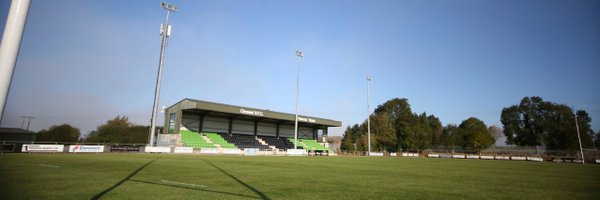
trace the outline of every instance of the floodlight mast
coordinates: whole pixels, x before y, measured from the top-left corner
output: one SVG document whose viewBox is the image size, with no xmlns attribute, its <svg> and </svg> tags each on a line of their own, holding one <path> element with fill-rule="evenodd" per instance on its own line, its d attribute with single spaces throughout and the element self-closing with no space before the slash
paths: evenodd
<svg viewBox="0 0 600 200">
<path fill-rule="evenodd" d="M 152 115 L 151 122 L 151 127 L 148 146 L 154 146 L 154 140 L 156 125 L 156 119 L 158 108 L 160 92 L 160 87 L 164 62 L 164 52 L 167 45 L 168 38 L 170 37 L 171 30 L 171 26 L 169 23 L 169 18 L 170 12 L 175 12 L 178 10 L 178 6 L 172 5 L 161 1 L 161 7 L 167 10 L 166 20 L 165 25 L 161 24 L 160 34 L 161 36 L 161 45 L 158 70 L 156 84 L 154 99 Z"/>
<path fill-rule="evenodd" d="M 371 116 L 370 103 L 369 97 L 370 89 L 370 85 L 371 77 L 367 76 L 366 78 L 367 82 L 367 101 L 368 117 L 367 115 L 368 123 L 368 149 L 367 156 L 370 156 L 371 152 L 371 143 L 370 134 L 371 136 L 370 129 L 370 114 Z"/>
<path fill-rule="evenodd" d="M 301 59 L 299 58 L 303 58 L 303 52 L 301 51 L 296 51 L 296 56 L 298 57 L 297 72 L 297 79 L 296 104 L 295 126 L 295 130 L 294 135 L 295 139 L 294 140 L 294 149 L 297 149 L 298 137 L 298 111 L 299 93 L 299 78 Z"/>
<path fill-rule="evenodd" d="M 578 121 L 577 113 L 574 114 L 575 118 L 576 127 L 578 138 L 580 149 L 581 156 L 582 162 L 582 164 L 585 164 L 585 161 L 583 151 L 581 140 L 579 128 Z"/>
</svg>

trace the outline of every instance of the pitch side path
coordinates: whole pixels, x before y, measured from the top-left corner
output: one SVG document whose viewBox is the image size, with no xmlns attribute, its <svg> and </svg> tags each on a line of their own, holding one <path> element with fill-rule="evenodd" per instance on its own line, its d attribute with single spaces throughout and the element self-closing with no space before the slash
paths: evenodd
<svg viewBox="0 0 600 200">
<path fill-rule="evenodd" d="M 135 154 L 1 154 L 0 159 L 0 199 L 600 199 L 600 164 L 543 163 L 522 161 L 469 160 L 386 157 L 265 157 Z"/>
</svg>

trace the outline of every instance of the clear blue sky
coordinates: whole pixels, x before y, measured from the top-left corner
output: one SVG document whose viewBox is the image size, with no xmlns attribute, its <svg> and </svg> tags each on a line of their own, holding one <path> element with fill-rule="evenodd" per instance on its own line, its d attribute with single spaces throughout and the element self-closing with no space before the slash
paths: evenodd
<svg viewBox="0 0 600 200">
<path fill-rule="evenodd" d="M 220 1 L 168 1 L 180 6 L 180 11 L 172 15 L 173 32 L 167 50 L 160 106 L 169 106 L 184 98 L 191 98 L 293 113 L 295 104 L 296 50 L 304 51 L 301 68 L 300 113 L 343 121 L 343 128 L 329 130 L 335 135 L 341 135 L 345 126 L 361 122 L 367 117 L 365 75 L 372 75 L 371 96 L 372 108 L 394 97 L 408 98 L 414 112 L 438 115 L 443 124 L 458 123 L 471 116 L 482 119 L 488 125 L 499 125 L 501 108 L 516 104 L 525 96 L 540 96 L 546 100 L 585 110 L 591 114 L 594 131 L 600 128 L 600 1 L 505 0 L 501 1 L 470 0 L 466 1 L 311 1 L 241 1 Z M 160 44 L 159 27 L 166 14 L 157 1 L 135 0 L 122 1 L 52 0 L 47 1 L 33 0 L 2 126 L 21 127 L 21 115 L 33 115 L 32 130 L 40 130 L 55 124 L 68 123 L 80 128 L 84 134 L 117 115 L 127 115 L 134 123 L 147 125 L 150 119 Z M 9 1 L 1 1 L 1 22 L 5 22 Z"/>
</svg>

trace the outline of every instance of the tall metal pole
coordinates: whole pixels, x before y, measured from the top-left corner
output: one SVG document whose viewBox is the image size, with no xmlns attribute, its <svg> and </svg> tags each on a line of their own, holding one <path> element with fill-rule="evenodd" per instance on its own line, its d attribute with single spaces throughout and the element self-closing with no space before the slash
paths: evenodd
<svg viewBox="0 0 600 200">
<path fill-rule="evenodd" d="M 300 69 L 301 59 L 299 58 L 303 58 L 303 52 L 299 51 L 296 51 L 296 56 L 298 57 L 297 72 L 297 83 L 296 100 L 296 104 L 295 123 L 295 134 L 294 145 L 294 149 L 297 149 L 298 137 L 298 113 L 299 95 L 299 79 Z"/>
<path fill-rule="evenodd" d="M 584 156 L 582 146 L 580 135 L 578 123 L 577 115 L 575 112 L 575 116 L 576 128 L 578 136 L 579 143 L 581 156 L 582 162 L 582 164 L 585 164 Z"/>
<path fill-rule="evenodd" d="M 370 129 L 370 117 L 371 113 L 370 106 L 369 94 L 370 92 L 370 83 L 371 79 L 368 75 L 366 78 L 367 82 L 367 101 L 368 117 L 367 115 L 368 123 L 368 151 L 367 155 L 370 156 L 371 150 L 371 143 L 370 134 L 371 136 Z"/>
<path fill-rule="evenodd" d="M 160 87 L 164 62 L 164 52 L 166 47 L 167 41 L 170 36 L 171 26 L 168 21 L 169 21 L 169 16 L 171 11 L 177 11 L 178 7 L 162 2 L 160 6 L 167 10 L 166 21 L 164 25 L 161 24 L 161 28 L 160 32 L 161 38 L 161 45 L 159 61 L 159 65 L 157 75 L 156 85 L 154 99 L 152 115 L 151 122 L 151 127 L 149 139 L 149 146 L 154 146 L 154 140 L 156 125 L 156 117 L 158 110 L 159 99 L 160 93 Z"/>
<path fill-rule="evenodd" d="M 18 55 L 28 13 L 30 2 L 30 0 L 13 0 L 10 7 L 0 47 L 0 123 L 2 120 L 12 78 Z"/>
</svg>

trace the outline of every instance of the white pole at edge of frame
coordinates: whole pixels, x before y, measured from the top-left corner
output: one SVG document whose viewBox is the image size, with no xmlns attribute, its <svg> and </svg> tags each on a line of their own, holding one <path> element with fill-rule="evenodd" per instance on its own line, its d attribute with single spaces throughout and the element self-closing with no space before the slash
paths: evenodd
<svg viewBox="0 0 600 200">
<path fill-rule="evenodd" d="M 370 83 L 371 79 L 368 75 L 366 79 L 367 81 L 367 99 L 368 117 L 367 115 L 368 123 L 368 149 L 367 156 L 370 156 L 371 150 L 371 143 L 370 134 L 371 136 L 370 129 L 370 113 L 371 115 L 370 106 L 369 98 L 370 88 Z"/>
<path fill-rule="evenodd" d="M 30 6 L 30 0 L 13 0 L 10 7 L 1 43 L 0 48 L 0 122 L 2 121 L 9 90 L 20 47 L 21 42 L 27 18 L 29 6 Z"/>
</svg>

